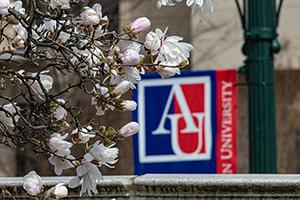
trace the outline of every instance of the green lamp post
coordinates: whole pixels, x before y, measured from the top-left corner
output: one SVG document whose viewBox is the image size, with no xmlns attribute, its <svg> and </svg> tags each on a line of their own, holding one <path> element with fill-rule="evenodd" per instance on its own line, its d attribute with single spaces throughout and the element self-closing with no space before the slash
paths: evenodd
<svg viewBox="0 0 300 200">
<path fill-rule="evenodd" d="M 241 16 L 244 32 L 245 43 L 242 49 L 243 53 L 248 57 L 245 61 L 245 73 L 249 91 L 249 123 L 250 145 L 250 173 L 276 173 L 277 169 L 276 160 L 276 142 L 275 119 L 275 102 L 274 79 L 274 73 L 273 54 L 278 52 L 280 50 L 280 46 L 277 40 L 276 28 L 277 28 L 279 12 L 283 2 L 281 0 L 277 10 L 276 5 L 276 0 L 244 0 L 244 14 L 237 0 L 236 1 L 239 12 Z"/>
</svg>

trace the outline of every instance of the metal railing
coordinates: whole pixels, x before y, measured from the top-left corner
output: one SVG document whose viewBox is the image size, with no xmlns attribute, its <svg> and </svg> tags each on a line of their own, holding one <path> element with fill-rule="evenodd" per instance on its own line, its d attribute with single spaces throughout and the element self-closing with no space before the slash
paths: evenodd
<svg viewBox="0 0 300 200">
<path fill-rule="evenodd" d="M 170 175 L 162 174 L 149 174 L 141 176 L 105 176 L 103 180 L 99 182 L 98 188 L 99 194 L 91 198 L 85 196 L 79 199 L 117 199 L 115 200 L 124 199 L 184 199 L 300 199 L 300 175 L 216 175 L 174 174 Z M 10 190 L 16 190 L 16 199 L 28 199 L 22 189 L 23 179 L 16 177 L 11 178 L 0 178 L 0 185 Z M 67 183 L 72 177 L 42 177 L 44 185 L 50 186 L 62 182 Z M 69 199 L 78 199 L 79 189 L 70 191 Z M 8 197 L 3 199 L 9 199 Z"/>
</svg>

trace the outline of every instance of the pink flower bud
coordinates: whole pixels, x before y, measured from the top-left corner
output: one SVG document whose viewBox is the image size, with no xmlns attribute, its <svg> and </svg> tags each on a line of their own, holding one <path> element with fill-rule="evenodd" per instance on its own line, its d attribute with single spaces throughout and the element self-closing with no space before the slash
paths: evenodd
<svg viewBox="0 0 300 200">
<path fill-rule="evenodd" d="M 0 3 L 0 14 L 3 15 L 7 15 L 8 13 L 8 9 L 10 5 L 10 1 L 8 0 L 1 0 Z"/>
<path fill-rule="evenodd" d="M 29 195 L 34 196 L 36 196 L 41 193 L 42 189 L 42 183 L 41 178 L 37 175 L 35 171 L 31 171 L 31 172 L 24 176 L 24 180 L 23 187 Z"/>
<path fill-rule="evenodd" d="M 138 33 L 148 30 L 151 26 L 151 22 L 148 18 L 144 17 L 139 17 L 141 18 L 138 18 L 130 24 L 130 30 L 134 33 Z"/>
<path fill-rule="evenodd" d="M 68 196 L 68 191 L 65 185 L 63 184 L 65 183 L 61 183 L 57 184 L 54 188 L 53 194 L 54 194 L 56 198 L 63 198 Z"/>
<path fill-rule="evenodd" d="M 140 55 L 139 55 L 138 51 L 137 51 L 133 49 L 127 49 L 124 53 L 122 57 L 121 58 L 121 59 L 123 63 L 123 64 L 130 65 L 138 65 L 140 63 L 141 59 Z"/>
<path fill-rule="evenodd" d="M 123 111 L 134 111 L 136 109 L 137 105 L 138 104 L 134 101 L 126 100 L 121 103 L 121 104 Z"/>
<path fill-rule="evenodd" d="M 84 25 L 95 25 L 100 23 L 100 18 L 96 11 L 88 7 L 85 7 L 85 10 L 80 14 L 82 21 L 80 22 Z"/>
<path fill-rule="evenodd" d="M 135 134 L 139 131 L 139 124 L 135 122 L 131 122 L 127 124 L 122 127 L 119 131 L 120 135 L 122 135 L 124 137 L 129 137 Z"/>
<path fill-rule="evenodd" d="M 55 186 L 49 189 L 46 193 L 44 199 L 47 200 L 55 200 L 63 198 L 68 196 L 68 190 L 64 183 L 60 183 Z"/>
<path fill-rule="evenodd" d="M 131 84 L 129 81 L 125 80 L 120 83 L 113 89 L 112 94 L 118 95 L 122 95 L 127 92 L 130 88 Z"/>
</svg>

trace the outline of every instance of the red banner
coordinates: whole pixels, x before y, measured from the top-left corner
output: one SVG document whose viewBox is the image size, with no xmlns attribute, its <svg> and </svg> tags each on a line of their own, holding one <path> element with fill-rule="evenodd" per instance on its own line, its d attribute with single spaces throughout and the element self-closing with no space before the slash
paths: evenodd
<svg viewBox="0 0 300 200">
<path fill-rule="evenodd" d="M 217 94 L 217 146 L 216 150 L 217 168 L 217 173 L 228 174 L 237 173 L 237 151 L 236 153 L 237 145 L 237 140 L 236 142 L 237 134 L 237 88 L 236 84 L 237 80 L 236 70 L 224 70 L 216 72 Z"/>
</svg>

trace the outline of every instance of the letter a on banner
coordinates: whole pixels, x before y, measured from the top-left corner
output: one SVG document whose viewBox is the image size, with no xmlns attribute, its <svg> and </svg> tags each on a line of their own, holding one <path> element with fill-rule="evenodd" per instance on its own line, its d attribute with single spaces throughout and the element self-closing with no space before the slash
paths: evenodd
<svg viewBox="0 0 300 200">
<path fill-rule="evenodd" d="M 235 70 L 224 70 L 220 71 L 207 71 L 187 72 L 169 79 L 160 79 L 156 74 L 147 74 L 137 86 L 137 90 L 133 94 L 134 98 L 138 103 L 138 109 L 134 113 L 134 118 L 140 125 L 140 131 L 134 138 L 134 146 L 135 174 L 156 173 L 236 173 L 236 162 L 237 158 L 236 143 L 237 109 L 237 89 L 235 85 L 237 75 Z"/>
</svg>

